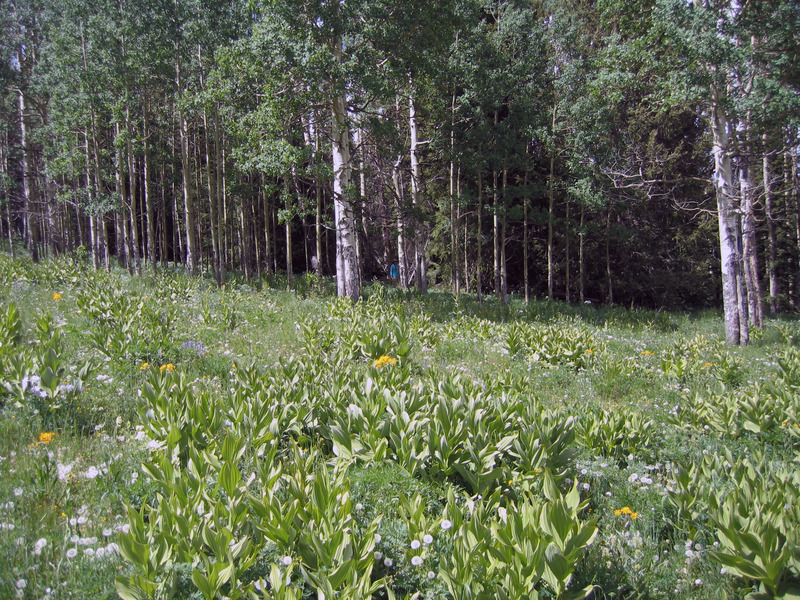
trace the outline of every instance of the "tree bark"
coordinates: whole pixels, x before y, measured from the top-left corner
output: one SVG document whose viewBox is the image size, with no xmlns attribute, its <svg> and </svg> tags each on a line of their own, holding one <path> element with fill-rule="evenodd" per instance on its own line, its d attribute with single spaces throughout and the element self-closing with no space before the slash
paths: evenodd
<svg viewBox="0 0 800 600">
<path fill-rule="evenodd" d="M 742 228 L 742 262 L 747 294 L 748 306 L 749 324 L 761 329 L 763 328 L 763 298 L 759 274 L 755 216 L 754 215 L 754 192 L 751 177 L 751 170 L 748 159 L 742 158 L 739 173 L 739 179 L 741 198 Z"/>
<path fill-rule="evenodd" d="M 151 265 L 154 276 L 157 272 L 157 258 L 155 216 L 152 194 L 150 185 L 151 169 L 149 147 L 149 115 L 147 94 L 145 94 L 143 100 L 143 137 L 142 141 L 143 147 L 142 151 L 143 159 L 143 189 L 147 227 L 147 258 Z"/>
<path fill-rule="evenodd" d="M 528 173 L 526 169 L 523 179 L 523 240 L 523 269 L 524 289 L 525 305 L 529 304 L 529 241 L 528 205 L 528 193 L 527 189 L 528 181 Z"/>
<path fill-rule="evenodd" d="M 403 203 L 403 189 L 400 169 L 402 161 L 402 155 L 399 155 L 393 165 L 392 176 L 396 199 L 397 219 L 398 269 L 399 273 L 400 287 L 405 290 L 409 287 L 408 266 L 405 248 L 406 238 L 405 217 Z"/>
<path fill-rule="evenodd" d="M 418 214 L 422 213 L 421 191 L 422 181 L 418 153 L 419 149 L 418 128 L 413 92 L 409 97 L 409 120 L 410 142 L 411 188 L 412 202 Z M 415 231 L 415 283 L 417 290 L 421 293 L 427 293 L 428 288 L 427 271 L 427 260 L 426 255 L 428 231 L 425 222 L 418 222 Z"/>
<path fill-rule="evenodd" d="M 734 345 L 743 345 L 747 343 L 749 336 L 747 320 L 741 312 L 740 303 L 740 259 L 739 248 L 741 236 L 733 187 L 733 174 L 730 137 L 731 125 L 722 105 L 722 99 L 715 88 L 710 121 L 713 139 L 713 152 L 715 164 L 714 177 L 717 204 L 722 280 L 726 338 L 727 342 Z"/>
<path fill-rule="evenodd" d="M 344 93 L 335 92 L 332 101 L 332 122 L 331 127 L 333 167 L 333 196 L 336 237 L 337 293 L 339 297 L 348 297 L 355 301 L 359 299 L 361 290 L 358 275 L 358 268 L 355 237 L 356 229 L 352 203 L 349 197 L 351 184 L 352 161 L 350 151 L 350 133 L 347 121 L 347 103 Z M 334 53 L 338 61 L 342 59 L 342 41 L 337 39 Z"/>
<path fill-rule="evenodd" d="M 765 153 L 762 160 L 762 173 L 764 189 L 765 205 L 765 214 L 767 223 L 768 255 L 769 305 L 770 313 L 774 315 L 778 312 L 779 282 L 777 268 L 777 234 L 773 202 L 774 198 L 771 179 L 770 157 L 766 151 L 767 135 L 764 135 L 765 149 Z"/>
<path fill-rule="evenodd" d="M 32 162 L 30 142 L 28 138 L 25 110 L 25 98 L 22 90 L 18 90 L 18 102 L 20 129 L 20 142 L 22 149 L 22 157 L 23 201 L 23 217 L 25 225 L 25 243 L 29 250 L 33 262 L 39 262 L 38 241 L 36 217 L 34 210 L 34 187 L 32 183 Z"/>
</svg>

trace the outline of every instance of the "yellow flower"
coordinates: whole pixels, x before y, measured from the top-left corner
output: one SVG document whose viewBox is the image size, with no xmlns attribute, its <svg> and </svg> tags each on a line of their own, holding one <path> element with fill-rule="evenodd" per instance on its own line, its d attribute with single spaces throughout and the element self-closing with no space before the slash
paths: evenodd
<svg viewBox="0 0 800 600">
<path fill-rule="evenodd" d="M 175 370 L 175 366 L 170 363 L 159 366 L 159 370 L 162 372 L 167 371 L 173 371 Z"/>
<path fill-rule="evenodd" d="M 145 370 L 149 367 L 149 363 L 147 362 L 145 362 L 140 366 L 140 370 Z"/>
<path fill-rule="evenodd" d="M 614 512 L 615 516 L 620 516 L 622 513 L 622 511 L 618 509 L 617 508 Z"/>
<path fill-rule="evenodd" d="M 54 300 L 58 300 L 62 299 L 62 295 L 57 292 L 54 292 L 52 298 Z"/>
<path fill-rule="evenodd" d="M 632 510 L 627 506 L 625 506 L 620 509 L 622 514 L 630 515 L 632 514 Z"/>
<path fill-rule="evenodd" d="M 397 364 L 397 359 L 391 357 L 386 355 L 382 355 L 379 359 L 375 360 L 373 367 L 381 368 L 385 365 L 390 364 Z"/>
<path fill-rule="evenodd" d="M 49 443 L 53 440 L 55 436 L 55 432 L 42 432 L 39 436 L 39 442 L 41 443 L 45 443 L 45 444 Z"/>
<path fill-rule="evenodd" d="M 702 366 L 705 368 L 709 368 L 714 366 L 713 363 L 707 362 Z"/>
<path fill-rule="evenodd" d="M 589 349 L 588 348 L 586 352 L 589 354 L 593 354 L 594 352 L 593 350 Z"/>
<path fill-rule="evenodd" d="M 648 350 L 645 350 L 640 353 L 640 354 L 646 356 L 653 356 L 654 354 L 654 353 Z"/>
<path fill-rule="evenodd" d="M 630 518 L 635 520 L 636 519 L 638 518 L 639 514 L 638 512 L 633 512 L 630 514 Z"/>
</svg>

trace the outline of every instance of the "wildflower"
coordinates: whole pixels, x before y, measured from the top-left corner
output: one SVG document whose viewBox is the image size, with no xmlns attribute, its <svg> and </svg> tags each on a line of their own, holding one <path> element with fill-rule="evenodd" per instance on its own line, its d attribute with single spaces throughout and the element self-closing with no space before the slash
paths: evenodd
<svg viewBox="0 0 800 600">
<path fill-rule="evenodd" d="M 419 556 L 414 556 L 411 560 L 412 565 L 416 566 L 420 566 L 421 565 L 423 561 L 421 557 Z"/>
<path fill-rule="evenodd" d="M 450 520 L 444 519 L 443 519 L 441 523 L 441 528 L 444 530 L 448 530 L 452 527 L 452 523 Z"/>
<path fill-rule="evenodd" d="M 62 299 L 62 295 L 57 292 L 54 292 L 52 298 L 52 299 L 56 301 Z"/>
<path fill-rule="evenodd" d="M 281 561 L 283 565 L 288 567 L 292 563 L 292 559 L 291 557 L 287 555 L 282 558 Z"/>
<path fill-rule="evenodd" d="M 13 490 L 14 495 L 17 497 L 21 496 L 23 493 L 23 489 L 18 487 Z"/>
<path fill-rule="evenodd" d="M 374 533 L 374 541 L 376 544 L 381 542 L 382 538 L 381 535 L 376 533 L 375 535 Z"/>
<path fill-rule="evenodd" d="M 161 365 L 158 369 L 162 372 L 167 371 L 173 371 L 175 370 L 175 366 L 171 363 L 167 363 L 168 364 Z"/>
<path fill-rule="evenodd" d="M 375 361 L 373 366 L 377 368 L 381 368 L 388 364 L 392 364 L 392 365 L 397 363 L 397 359 L 391 357 L 386 355 L 383 355 Z"/>
<path fill-rule="evenodd" d="M 423 536 L 423 543 L 425 543 L 427 545 L 431 544 L 433 541 L 433 537 L 429 534 L 427 534 Z"/>
<path fill-rule="evenodd" d="M 55 436 L 55 432 L 41 432 L 39 436 L 39 442 L 41 443 L 45 443 L 45 444 L 49 443 L 53 440 Z"/>
<path fill-rule="evenodd" d="M 413 540 L 410 545 L 413 550 L 416 550 L 420 548 L 421 544 L 419 540 Z"/>
<path fill-rule="evenodd" d="M 393 561 L 392 559 L 387 557 L 387 558 L 384 559 L 383 563 L 385 567 L 392 567 L 393 563 Z"/>
<path fill-rule="evenodd" d="M 66 552 L 66 557 L 69 559 L 75 558 L 77 555 L 77 549 L 73 547 L 73 548 L 68 549 Z"/>
<path fill-rule="evenodd" d="M 714 366 L 714 364 L 709 362 L 705 362 L 703 366 L 705 368 L 710 368 Z"/>
<path fill-rule="evenodd" d="M 140 366 L 140 370 L 144 371 L 145 370 L 150 366 L 150 364 L 149 362 L 145 362 Z"/>
<path fill-rule="evenodd" d="M 35 542 L 34 547 L 34 554 L 38 556 L 39 555 L 41 555 L 42 551 L 47 544 L 47 540 L 43 538 L 40 538 Z"/>
<path fill-rule="evenodd" d="M 640 354 L 646 356 L 653 356 L 654 354 L 654 353 L 648 350 L 645 350 L 640 353 Z"/>
<path fill-rule="evenodd" d="M 434 572 L 432 571 L 430 571 L 427 573 L 427 577 L 430 579 L 434 579 L 436 576 Z"/>
<path fill-rule="evenodd" d="M 24 579 L 18 579 L 15 584 L 18 589 L 25 589 L 27 586 L 27 581 Z"/>
<path fill-rule="evenodd" d="M 376 561 L 380 561 L 383 557 L 382 553 L 379 551 L 375 551 L 374 554 L 374 558 Z"/>
</svg>

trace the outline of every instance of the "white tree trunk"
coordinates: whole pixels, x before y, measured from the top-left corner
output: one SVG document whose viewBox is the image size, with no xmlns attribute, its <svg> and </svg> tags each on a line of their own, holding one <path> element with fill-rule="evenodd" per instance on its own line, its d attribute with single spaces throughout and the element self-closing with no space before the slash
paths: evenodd
<svg viewBox="0 0 800 600">
<path fill-rule="evenodd" d="M 418 153 L 419 144 L 418 139 L 418 128 L 413 93 L 409 98 L 410 159 L 411 169 L 411 183 L 412 203 L 417 210 L 421 210 L 421 174 Z M 427 226 L 423 223 L 417 223 L 415 234 L 415 283 L 417 290 L 421 293 L 426 293 L 428 288 L 426 251 L 427 247 Z"/>
<path fill-rule="evenodd" d="M 347 296 L 356 301 L 360 296 L 360 284 L 358 274 L 358 262 L 356 248 L 356 224 L 351 200 L 347 197 L 351 186 L 352 159 L 350 153 L 350 135 L 347 120 L 347 104 L 345 96 L 340 94 L 333 97 L 332 114 L 333 194 L 336 238 L 336 258 L 337 292 L 339 296 Z"/>
<path fill-rule="evenodd" d="M 716 94 L 712 105 L 711 124 L 713 139 L 713 152 L 715 164 L 714 179 L 716 190 L 720 244 L 720 252 L 726 339 L 729 344 L 739 345 L 745 343 L 748 337 L 747 319 L 741 317 L 739 292 L 740 264 L 739 245 L 741 237 L 738 213 L 733 188 L 733 172 L 730 149 L 730 121 L 721 106 L 720 100 Z"/>
</svg>

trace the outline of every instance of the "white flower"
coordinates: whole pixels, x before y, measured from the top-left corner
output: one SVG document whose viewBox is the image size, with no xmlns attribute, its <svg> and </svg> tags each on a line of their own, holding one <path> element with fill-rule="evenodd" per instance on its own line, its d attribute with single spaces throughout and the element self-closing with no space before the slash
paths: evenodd
<svg viewBox="0 0 800 600">
<path fill-rule="evenodd" d="M 443 519 L 441 523 L 441 528 L 444 530 L 448 530 L 452 527 L 452 523 L 450 520 L 444 519 Z"/>
<path fill-rule="evenodd" d="M 432 543 L 433 541 L 433 537 L 429 534 L 427 534 L 423 536 L 423 542 L 427 545 Z"/>
<path fill-rule="evenodd" d="M 628 482 L 633 483 L 638 480 L 639 476 L 637 473 L 633 473 L 628 479 Z"/>
<path fill-rule="evenodd" d="M 419 556 L 414 556 L 411 560 L 412 565 L 416 566 L 420 566 L 421 565 L 423 561 L 421 557 Z"/>
<path fill-rule="evenodd" d="M 376 544 L 381 542 L 382 538 L 381 535 L 376 533 L 375 535 L 374 533 L 374 541 Z"/>
<path fill-rule="evenodd" d="M 415 539 L 415 540 L 412 541 L 410 545 L 413 550 L 419 549 L 421 545 L 421 543 L 420 541 Z"/>
<path fill-rule="evenodd" d="M 40 555 L 43 549 L 47 544 L 47 540 L 43 538 L 39 538 L 35 543 L 34 546 L 34 554 L 38 556 L 39 555 Z"/>
<path fill-rule="evenodd" d="M 392 567 L 393 564 L 393 560 L 387 557 L 387 558 L 384 559 L 383 563 L 385 567 Z"/>
<path fill-rule="evenodd" d="M 720 569 L 720 574 L 725 575 L 728 573 L 728 570 L 724 567 Z"/>
<path fill-rule="evenodd" d="M 284 566 L 288 566 L 291 565 L 292 561 L 292 559 L 291 557 L 287 555 L 282 558 L 281 561 Z"/>
<path fill-rule="evenodd" d="M 380 561 L 383 557 L 382 553 L 379 551 L 375 551 L 374 554 L 374 558 L 376 561 Z"/>
<path fill-rule="evenodd" d="M 27 581 L 24 579 L 20 579 L 16 581 L 16 587 L 21 590 L 21 589 L 25 589 L 27 586 Z"/>
<path fill-rule="evenodd" d="M 704 580 L 697 578 L 694 582 L 695 585 L 698 586 L 702 585 L 703 581 Z"/>
<path fill-rule="evenodd" d="M 359 503 L 358 502 L 355 506 L 355 509 L 359 511 L 363 510 L 363 504 Z"/>
<path fill-rule="evenodd" d="M 427 573 L 427 577 L 430 579 L 434 579 L 436 576 L 434 572 L 432 571 L 430 571 Z"/>
<path fill-rule="evenodd" d="M 102 532 L 102 535 L 105 537 L 109 537 L 113 534 L 113 530 L 110 528 L 104 528 Z"/>
<path fill-rule="evenodd" d="M 17 497 L 21 496 L 23 493 L 23 489 L 18 487 L 13 490 L 14 495 Z"/>
<path fill-rule="evenodd" d="M 498 510 L 498 514 L 501 519 L 505 520 L 507 517 L 507 509 L 504 507 L 499 507 Z"/>
<path fill-rule="evenodd" d="M 95 553 L 94 549 L 90 548 L 86 548 L 84 551 L 84 555 L 90 559 L 94 558 Z"/>
</svg>

